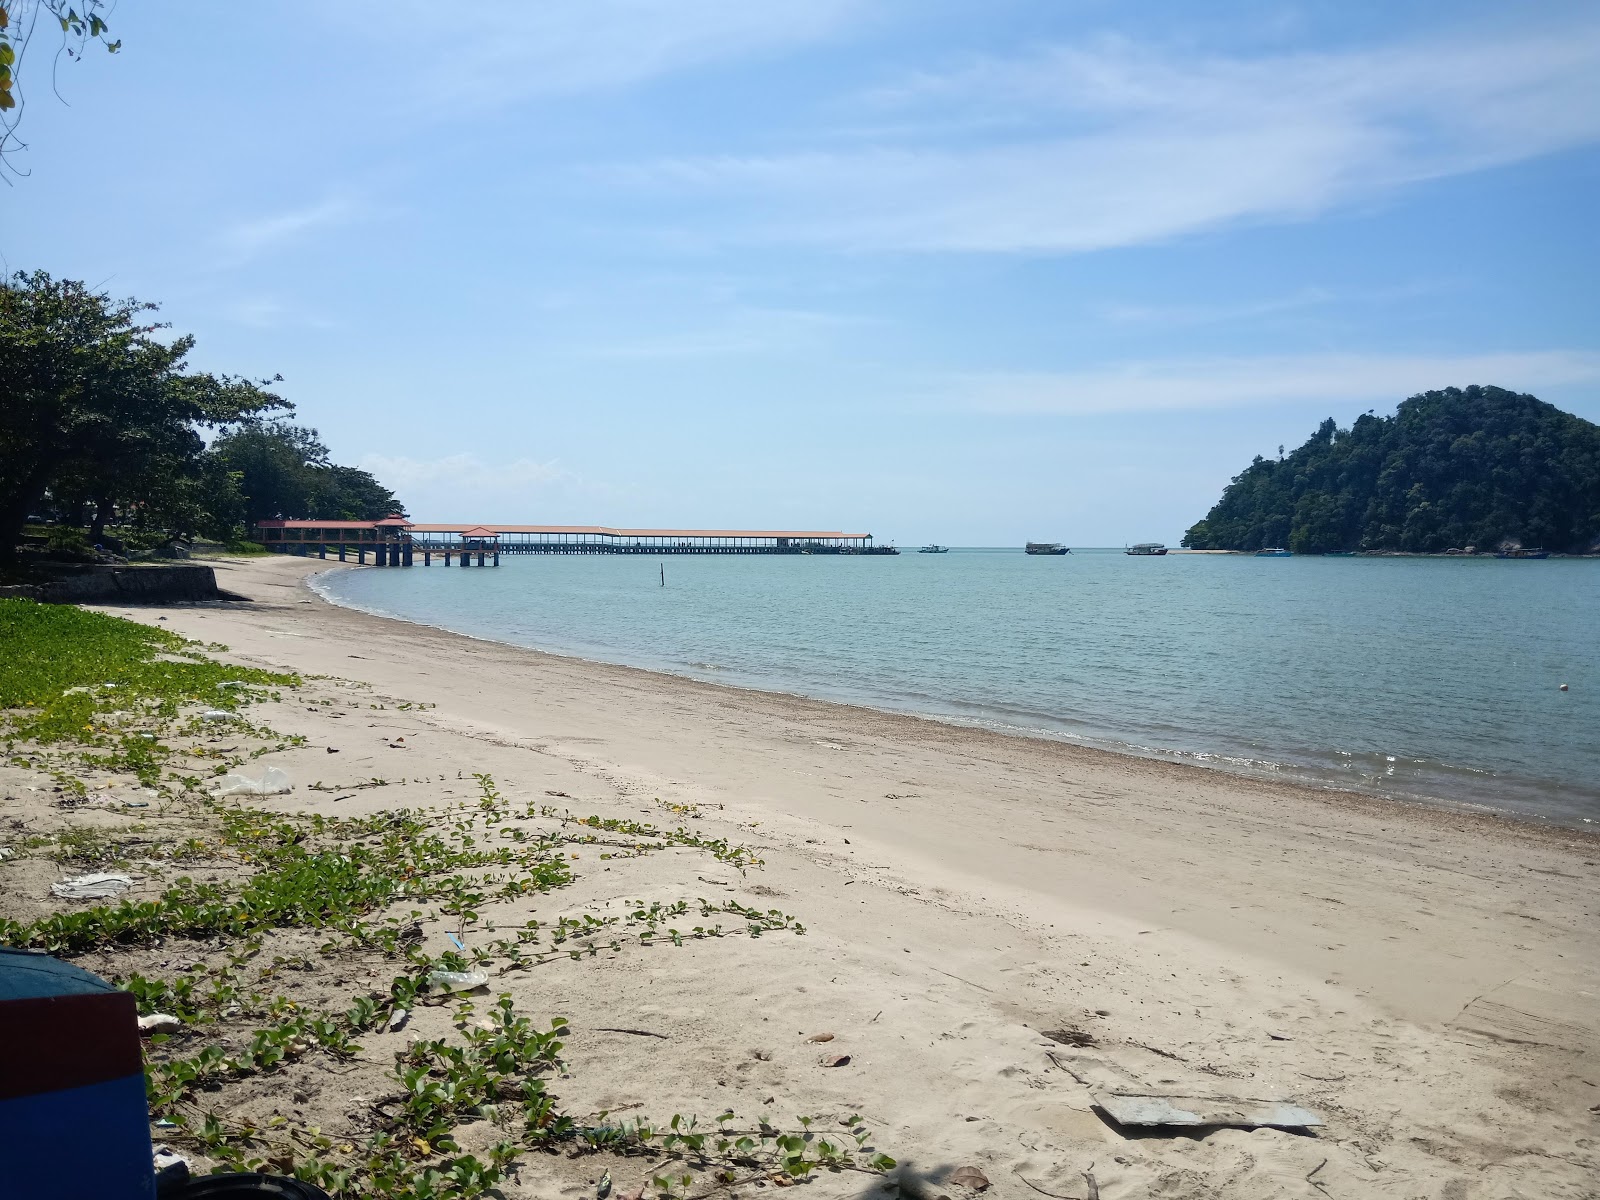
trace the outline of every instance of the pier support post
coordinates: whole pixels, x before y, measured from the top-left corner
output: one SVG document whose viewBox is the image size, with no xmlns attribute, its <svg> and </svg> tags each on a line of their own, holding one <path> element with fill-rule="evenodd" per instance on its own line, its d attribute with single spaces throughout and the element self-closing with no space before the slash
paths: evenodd
<svg viewBox="0 0 1600 1200">
<path fill-rule="evenodd" d="M 327 548 L 325 543 L 319 543 L 319 558 L 326 559 L 327 555 Z"/>
<path fill-rule="evenodd" d="M 364 546 L 358 545 L 356 549 L 357 557 L 358 564 L 365 564 L 365 559 L 366 551 Z"/>
<path fill-rule="evenodd" d="M 493 566 L 498 567 L 499 563 L 499 552 L 497 548 L 493 555 Z"/>
<path fill-rule="evenodd" d="M 375 565 L 380 566 L 386 565 L 386 548 L 382 543 L 378 543 L 374 548 L 374 559 Z"/>
<path fill-rule="evenodd" d="M 485 551 L 480 550 L 477 555 L 477 564 L 480 568 L 485 565 Z"/>
<path fill-rule="evenodd" d="M 447 548 L 444 552 L 444 565 L 447 567 L 451 566 L 451 551 Z"/>
<path fill-rule="evenodd" d="M 460 566 L 467 567 L 471 565 L 471 556 L 470 551 L 463 550 L 460 555 Z"/>
<path fill-rule="evenodd" d="M 338 548 L 338 559 L 342 562 L 346 561 L 346 546 L 342 541 Z"/>
<path fill-rule="evenodd" d="M 403 551 L 403 565 L 408 566 L 413 566 L 414 552 L 413 547 L 408 544 Z"/>
<path fill-rule="evenodd" d="M 425 548 L 424 553 L 424 566 L 431 566 L 431 551 Z"/>
</svg>

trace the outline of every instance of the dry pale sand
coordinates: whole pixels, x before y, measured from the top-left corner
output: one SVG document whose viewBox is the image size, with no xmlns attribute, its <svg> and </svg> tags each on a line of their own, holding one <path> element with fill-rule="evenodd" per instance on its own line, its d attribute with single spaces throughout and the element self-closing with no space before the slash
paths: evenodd
<svg viewBox="0 0 1600 1200">
<path fill-rule="evenodd" d="M 698 829 L 759 847 L 767 865 L 744 874 L 699 856 L 658 855 L 624 881 L 597 860 L 559 901 L 565 912 L 641 894 L 731 897 L 795 914 L 807 935 L 697 943 L 584 969 L 505 977 L 526 1010 L 575 1020 L 559 1095 L 569 1111 L 862 1113 L 928 1196 L 964 1193 L 942 1181 L 954 1166 L 980 1166 L 998 1197 L 1085 1196 L 1090 1165 L 1103 1197 L 1600 1197 L 1600 967 L 1596 931 L 1600 841 L 1582 834 L 1233 777 L 793 697 L 733 689 L 500 646 L 333 607 L 303 586 L 322 562 L 277 558 L 218 563 L 219 581 L 255 603 L 117 612 L 230 646 L 240 660 L 365 681 L 384 694 L 438 705 L 344 722 L 302 713 L 310 747 L 273 756 L 300 779 L 435 778 L 486 770 L 516 799 L 567 792 L 581 811 L 661 818 L 660 802 L 705 805 Z M 1318 1136 L 1230 1129 L 1189 1136 L 1115 1130 L 1090 1107 L 1096 1085 L 1294 1099 L 1326 1117 Z M 438 783 L 414 783 L 356 794 L 340 810 L 437 802 Z M 583 1180 L 536 1164 L 522 1174 L 525 1194 L 594 1194 Z M 878 1182 L 846 1175 L 811 1184 L 813 1195 L 877 1195 Z M 804 1036 L 824 1029 L 852 1062 L 825 1069 Z M 1067 1026 L 1089 1031 L 1097 1045 L 1072 1050 L 1040 1035 Z M 330 796 L 298 789 L 284 806 L 329 807 Z M 601 1032 L 601 1026 L 652 1030 L 665 1038 Z"/>
</svg>

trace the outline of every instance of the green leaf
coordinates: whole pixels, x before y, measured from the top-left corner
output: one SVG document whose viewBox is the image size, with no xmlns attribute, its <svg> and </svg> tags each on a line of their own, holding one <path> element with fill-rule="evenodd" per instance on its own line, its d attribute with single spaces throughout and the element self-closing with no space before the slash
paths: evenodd
<svg viewBox="0 0 1600 1200">
<path fill-rule="evenodd" d="M 9 66 L 15 61 L 15 53 L 13 47 L 8 43 L 0 43 L 0 65 Z M 0 12 L 4 12 L 1 8 Z"/>
<path fill-rule="evenodd" d="M 16 103 L 9 90 L 0 90 L 0 110 L 7 110 L 15 107 Z"/>
</svg>

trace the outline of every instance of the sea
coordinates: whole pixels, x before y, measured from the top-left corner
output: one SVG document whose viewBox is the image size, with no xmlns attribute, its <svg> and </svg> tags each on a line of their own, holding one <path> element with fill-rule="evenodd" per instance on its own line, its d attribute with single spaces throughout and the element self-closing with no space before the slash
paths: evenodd
<svg viewBox="0 0 1600 1200">
<path fill-rule="evenodd" d="M 1600 560 L 1385 557 L 1126 556 L 1118 548 L 1044 558 L 1005 548 L 953 548 L 949 553 L 896 556 L 502 556 L 498 569 L 426 567 L 336 570 L 318 578 L 318 591 L 336 603 L 490 640 L 734 685 L 833 700 L 1237 772 L 1507 814 L 1581 828 L 1600 827 Z"/>
</svg>

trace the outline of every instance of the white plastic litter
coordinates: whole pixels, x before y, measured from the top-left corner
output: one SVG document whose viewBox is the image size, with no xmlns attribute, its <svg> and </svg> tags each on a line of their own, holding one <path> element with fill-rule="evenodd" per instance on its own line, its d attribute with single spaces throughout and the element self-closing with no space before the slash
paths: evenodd
<svg viewBox="0 0 1600 1200">
<path fill-rule="evenodd" d="M 222 776 L 212 790 L 212 794 L 221 797 L 237 795 L 272 795 L 290 792 L 293 786 L 289 775 L 279 767 L 254 765 L 242 767 L 237 771 Z"/>
<path fill-rule="evenodd" d="M 410 1014 L 409 1010 L 404 1008 L 397 1008 L 391 1014 L 387 1027 L 389 1032 L 398 1032 L 405 1026 Z"/>
<path fill-rule="evenodd" d="M 224 710 L 216 709 L 208 709 L 202 711 L 199 715 L 201 719 L 214 722 L 218 721 L 222 721 L 230 719 L 234 715 Z"/>
<path fill-rule="evenodd" d="M 427 983 L 430 991 L 454 992 L 467 992 L 486 985 L 490 979 L 485 971 L 466 971 L 462 972 L 442 970 L 435 970 L 428 975 Z"/>
<path fill-rule="evenodd" d="M 155 1013 L 138 1018 L 138 1027 L 143 1035 L 163 1034 L 176 1032 L 181 1028 L 183 1023 L 180 1018 L 170 1014 L 160 1013 Z"/>
<path fill-rule="evenodd" d="M 159 1191 L 165 1192 L 187 1182 L 191 1174 L 192 1166 L 188 1159 L 164 1145 L 157 1145 L 152 1148 L 153 1167 Z"/>
<path fill-rule="evenodd" d="M 102 899 L 114 897 L 127 891 L 133 884 L 132 878 L 124 874 L 108 873 L 93 873 L 62 880 L 52 885 L 51 891 L 56 897 L 79 900 Z"/>
</svg>

